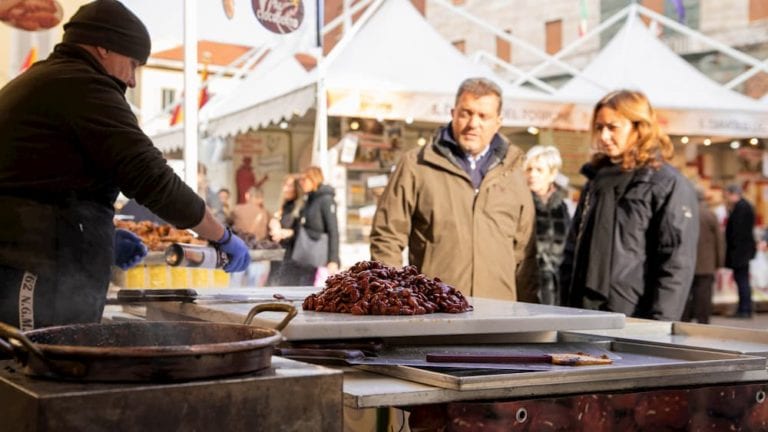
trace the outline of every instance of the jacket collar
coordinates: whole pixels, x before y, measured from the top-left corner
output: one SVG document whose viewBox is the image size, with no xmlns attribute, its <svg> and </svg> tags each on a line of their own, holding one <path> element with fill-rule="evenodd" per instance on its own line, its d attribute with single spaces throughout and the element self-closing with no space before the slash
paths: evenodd
<svg viewBox="0 0 768 432">
<path fill-rule="evenodd" d="M 120 80 L 110 75 L 104 67 L 93 55 L 83 48 L 74 43 L 62 42 L 55 46 L 54 51 L 50 58 L 54 59 L 60 57 L 73 59 L 81 61 L 86 64 L 97 72 L 108 77 L 119 86 L 123 93 L 125 93 L 127 89 L 127 85 Z"/>
<path fill-rule="evenodd" d="M 465 157 L 465 154 L 460 148 L 452 133 L 452 124 L 448 122 L 448 125 L 440 128 L 433 137 L 431 145 L 426 148 L 423 153 L 425 161 L 438 165 L 445 168 L 451 167 L 450 170 L 467 176 L 459 164 L 458 159 Z M 496 165 L 512 162 L 508 156 L 512 156 L 509 151 L 510 147 L 509 142 L 497 132 L 492 139 L 489 153 L 486 157 L 492 157 L 491 168 Z"/>
</svg>

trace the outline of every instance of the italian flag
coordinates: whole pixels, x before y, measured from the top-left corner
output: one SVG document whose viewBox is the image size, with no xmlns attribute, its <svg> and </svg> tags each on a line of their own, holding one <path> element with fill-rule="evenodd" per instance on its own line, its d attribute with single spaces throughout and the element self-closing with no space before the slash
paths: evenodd
<svg viewBox="0 0 768 432">
<path fill-rule="evenodd" d="M 26 71 L 31 65 L 37 61 L 37 47 L 32 47 L 29 51 L 21 65 L 19 69 L 19 73 Z"/>
<path fill-rule="evenodd" d="M 201 88 L 198 95 L 198 108 L 202 108 L 210 99 L 210 94 L 208 90 L 208 83 L 209 73 L 207 65 L 205 63 L 201 75 Z M 173 126 L 183 121 L 183 99 L 177 104 L 176 104 L 172 111 L 170 121 L 170 126 Z"/>
<path fill-rule="evenodd" d="M 587 7 L 586 0 L 579 0 L 579 13 L 580 17 L 578 29 L 579 33 L 579 37 L 583 36 L 587 33 L 588 29 L 588 12 Z"/>
</svg>

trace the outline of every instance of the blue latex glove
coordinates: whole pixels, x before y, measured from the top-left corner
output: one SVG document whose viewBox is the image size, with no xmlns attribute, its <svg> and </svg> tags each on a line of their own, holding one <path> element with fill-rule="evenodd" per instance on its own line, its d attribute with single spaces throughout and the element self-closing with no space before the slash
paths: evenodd
<svg viewBox="0 0 768 432">
<path fill-rule="evenodd" d="M 249 249 L 243 240 L 234 234 L 228 227 L 223 236 L 216 242 L 220 250 L 224 252 L 229 256 L 229 260 L 228 264 L 224 266 L 224 270 L 229 273 L 245 271 L 251 262 L 249 251 Z"/>
<path fill-rule="evenodd" d="M 115 229 L 114 261 L 115 265 L 123 270 L 126 270 L 138 264 L 147 254 L 147 247 L 142 243 L 141 239 L 131 232 L 123 229 Z"/>
</svg>

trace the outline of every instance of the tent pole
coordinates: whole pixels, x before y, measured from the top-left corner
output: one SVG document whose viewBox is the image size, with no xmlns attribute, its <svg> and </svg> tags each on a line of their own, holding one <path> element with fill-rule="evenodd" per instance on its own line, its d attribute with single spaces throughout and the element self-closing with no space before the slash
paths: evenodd
<svg viewBox="0 0 768 432">
<path fill-rule="evenodd" d="M 198 192 L 197 178 L 198 152 L 198 102 L 197 98 L 199 77 L 197 71 L 197 2 L 193 0 L 186 0 L 184 4 L 184 106 L 184 143 L 185 181 L 189 187 Z"/>
<path fill-rule="evenodd" d="M 757 67 L 758 66 L 753 66 L 753 67 L 724 84 L 724 88 L 732 89 L 736 86 L 741 84 L 751 78 L 758 73 L 761 72 L 761 68 Z M 761 63 L 764 65 L 768 66 L 768 58 Z"/>
<path fill-rule="evenodd" d="M 636 5 L 639 13 L 653 19 L 666 26 L 682 34 L 705 43 L 719 51 L 733 58 L 762 71 L 768 73 L 768 64 L 764 63 L 753 57 L 743 52 L 732 48 L 705 35 L 691 29 L 667 17 L 645 7 L 641 5 Z"/>
<path fill-rule="evenodd" d="M 529 52 L 547 61 L 555 64 L 570 73 L 575 75 L 580 74 L 578 70 L 572 66 L 544 52 L 530 43 L 489 24 L 483 20 L 467 12 L 463 9 L 455 6 L 445 0 L 431 0 L 431 1 L 468 20 L 498 37 L 524 49 Z M 519 85 L 517 82 L 515 85 Z"/>
<path fill-rule="evenodd" d="M 493 64 L 498 66 L 520 77 L 528 74 L 524 71 L 507 62 L 484 50 L 474 52 L 473 59 L 476 63 L 480 63 L 484 59 L 486 59 Z M 528 79 L 532 84 L 546 92 L 551 94 L 555 93 L 557 89 L 543 81 L 533 76 L 529 76 Z"/>
<path fill-rule="evenodd" d="M 553 63 L 560 64 L 560 59 L 574 51 L 590 39 L 601 33 L 629 14 L 630 6 L 624 8 L 609 18 L 577 40 L 548 58 L 538 65 L 529 70 L 527 74 L 517 79 L 513 84 L 518 86 L 521 85 L 551 64 Z M 575 72 L 568 70 L 575 76 L 579 76 L 585 79 L 579 71 L 571 67 Z M 592 83 L 601 87 L 599 83 Z"/>
<path fill-rule="evenodd" d="M 312 159 L 312 164 L 319 167 L 322 170 L 324 177 L 328 178 L 330 174 L 328 160 L 328 132 L 327 97 L 325 85 L 326 66 L 327 60 L 324 55 L 323 50 L 322 30 L 324 15 L 322 0 L 316 0 L 316 16 L 318 55 L 317 70 L 316 97 L 316 113 L 313 144 Z"/>
</svg>

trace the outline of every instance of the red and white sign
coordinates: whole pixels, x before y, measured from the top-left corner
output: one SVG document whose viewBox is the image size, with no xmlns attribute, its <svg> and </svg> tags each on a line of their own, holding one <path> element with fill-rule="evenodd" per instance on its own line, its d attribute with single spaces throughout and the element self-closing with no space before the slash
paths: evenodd
<svg viewBox="0 0 768 432">
<path fill-rule="evenodd" d="M 265 28 L 274 33 L 282 34 L 286 34 L 294 32 L 301 26 L 304 16 L 304 7 L 303 0 L 252 0 L 252 5 L 254 13 L 257 19 Z"/>
</svg>

